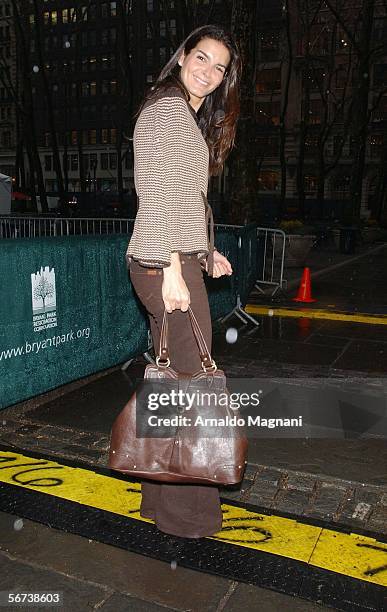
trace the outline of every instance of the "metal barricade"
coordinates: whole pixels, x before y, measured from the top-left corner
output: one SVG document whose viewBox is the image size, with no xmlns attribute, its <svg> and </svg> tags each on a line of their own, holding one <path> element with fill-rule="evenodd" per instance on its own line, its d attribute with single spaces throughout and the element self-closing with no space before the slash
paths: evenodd
<svg viewBox="0 0 387 612">
<path fill-rule="evenodd" d="M 49 217 L 26 217 L 4 216 L 0 218 L 0 238 L 50 237 L 55 236 L 85 235 L 130 234 L 133 229 L 134 219 L 118 218 L 81 218 L 71 217 L 67 218 Z"/>
<path fill-rule="evenodd" d="M 284 231 L 272 228 L 257 227 L 257 251 L 258 271 L 255 287 L 260 292 L 265 295 L 268 293 L 272 297 L 280 290 L 286 287 L 286 280 L 284 280 L 284 265 L 286 245 L 286 235 Z"/>
</svg>

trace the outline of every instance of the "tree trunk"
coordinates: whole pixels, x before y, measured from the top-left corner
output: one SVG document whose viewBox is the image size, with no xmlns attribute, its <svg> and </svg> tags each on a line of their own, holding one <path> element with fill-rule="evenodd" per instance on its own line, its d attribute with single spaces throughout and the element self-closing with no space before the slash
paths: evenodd
<svg viewBox="0 0 387 612">
<path fill-rule="evenodd" d="M 35 17 L 36 45 L 39 61 L 39 65 L 47 107 L 47 112 L 51 135 L 51 141 L 53 156 L 53 164 L 57 180 L 59 197 L 62 199 L 64 198 L 64 187 L 62 170 L 58 146 L 57 136 L 50 87 L 47 76 L 45 67 L 45 63 L 42 50 L 41 40 L 41 15 L 38 4 L 38 0 L 33 0 L 34 11 Z"/>
<path fill-rule="evenodd" d="M 286 126 L 286 120 L 289 98 L 289 92 L 293 66 L 293 53 L 291 33 L 289 0 L 285 0 L 285 23 L 287 47 L 288 55 L 286 63 L 286 68 L 285 85 L 282 98 L 282 106 L 280 116 L 280 127 L 279 132 L 280 140 L 279 155 L 281 171 L 281 182 L 280 205 L 280 216 L 282 217 L 285 208 L 285 204 L 287 185 L 286 149 L 286 139 L 287 135 Z"/>
<path fill-rule="evenodd" d="M 234 222 L 247 222 L 252 218 L 254 200 L 256 192 L 256 131 L 254 101 L 254 60 L 256 49 L 254 44 L 255 38 L 254 33 L 255 15 L 257 8 L 256 0 L 234 0 L 232 8 L 232 18 L 231 22 L 232 32 L 241 52 L 244 69 L 241 86 L 241 110 L 236 140 L 236 147 L 232 153 L 233 180 L 231 184 L 231 202 L 232 218 Z"/>
</svg>

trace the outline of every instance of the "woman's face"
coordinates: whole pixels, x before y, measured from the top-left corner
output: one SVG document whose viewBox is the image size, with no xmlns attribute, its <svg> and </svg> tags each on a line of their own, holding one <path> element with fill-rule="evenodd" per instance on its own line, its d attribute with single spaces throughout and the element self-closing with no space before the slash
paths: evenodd
<svg viewBox="0 0 387 612">
<path fill-rule="evenodd" d="M 227 67 L 230 61 L 230 54 L 226 46 L 220 42 L 210 38 L 203 38 L 197 44 L 186 56 L 183 52 L 178 62 L 181 67 L 180 78 L 190 94 L 190 105 L 197 111 L 207 95 L 216 89 L 222 81 Z"/>
</svg>

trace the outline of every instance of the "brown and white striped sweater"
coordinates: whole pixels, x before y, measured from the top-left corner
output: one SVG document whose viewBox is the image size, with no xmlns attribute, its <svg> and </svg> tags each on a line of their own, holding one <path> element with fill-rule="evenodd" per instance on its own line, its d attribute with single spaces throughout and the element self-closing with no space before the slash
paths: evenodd
<svg viewBox="0 0 387 612">
<path fill-rule="evenodd" d="M 176 87 L 172 86 L 157 97 L 146 102 L 137 120 L 134 131 L 134 178 L 139 204 L 133 232 L 127 251 L 127 261 L 132 257 L 145 266 L 164 267 L 171 263 L 171 252 L 196 253 L 200 259 L 208 254 L 210 246 L 208 240 L 205 203 L 207 194 L 209 154 L 207 145 L 197 124 L 196 114 L 185 98 L 183 93 Z"/>
</svg>

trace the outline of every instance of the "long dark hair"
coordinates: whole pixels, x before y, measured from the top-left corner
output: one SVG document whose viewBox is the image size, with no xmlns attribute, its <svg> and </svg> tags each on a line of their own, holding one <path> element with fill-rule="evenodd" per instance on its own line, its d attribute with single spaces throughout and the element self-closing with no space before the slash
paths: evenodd
<svg viewBox="0 0 387 612">
<path fill-rule="evenodd" d="M 242 68 L 242 63 L 238 48 L 231 35 L 218 25 L 204 25 L 191 32 L 178 48 L 161 71 L 156 81 L 148 89 L 138 111 L 135 116 L 139 114 L 146 101 L 164 91 L 172 85 L 179 87 L 189 102 L 190 95 L 180 78 L 180 68 L 178 61 L 183 52 L 187 55 L 204 38 L 209 38 L 223 43 L 230 52 L 230 61 L 220 85 L 205 98 L 198 112 L 200 128 L 209 148 L 209 172 L 211 176 L 220 174 L 225 160 L 234 144 L 237 124 L 240 108 L 239 90 Z"/>
</svg>

